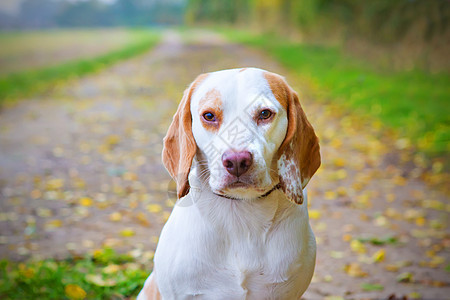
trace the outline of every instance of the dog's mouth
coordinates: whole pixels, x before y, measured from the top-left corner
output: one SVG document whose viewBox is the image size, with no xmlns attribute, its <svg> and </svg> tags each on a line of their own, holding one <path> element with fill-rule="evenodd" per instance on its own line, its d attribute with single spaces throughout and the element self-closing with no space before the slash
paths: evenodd
<svg viewBox="0 0 450 300">
<path fill-rule="evenodd" d="M 227 189 L 245 188 L 252 188 L 253 186 L 254 185 L 238 180 L 232 183 L 227 185 L 226 188 Z"/>
<path fill-rule="evenodd" d="M 268 189 L 267 188 L 257 187 L 252 183 L 243 182 L 239 179 L 229 184 L 224 188 L 217 191 L 218 192 L 212 192 L 216 195 L 225 198 L 235 200 L 254 199 L 263 198 L 269 195 L 275 190 L 280 188 L 280 185 L 278 184 Z"/>
</svg>

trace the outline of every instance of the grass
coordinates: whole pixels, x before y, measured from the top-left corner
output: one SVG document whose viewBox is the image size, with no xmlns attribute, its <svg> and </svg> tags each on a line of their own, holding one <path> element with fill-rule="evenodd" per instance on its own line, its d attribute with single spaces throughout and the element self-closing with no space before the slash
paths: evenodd
<svg viewBox="0 0 450 300">
<path fill-rule="evenodd" d="M 44 91 L 49 88 L 54 84 L 60 81 L 82 76 L 99 70 L 121 60 L 126 59 L 144 52 L 148 50 L 158 42 L 159 38 L 159 34 L 151 31 L 143 30 L 139 32 L 139 38 L 119 49 L 95 57 L 78 59 L 66 62 L 53 66 L 44 67 L 34 70 L 23 71 L 11 74 L 0 78 L 0 106 L 6 102 L 10 102 L 16 99 Z"/>
<path fill-rule="evenodd" d="M 124 254 L 118 254 L 110 248 L 105 248 L 83 258 L 73 258 L 60 261 L 50 260 L 22 263 L 6 261 L 0 261 L 0 299 L 7 299 L 122 299 L 132 296 L 136 296 L 139 292 L 150 271 L 149 267 L 136 262 L 132 256 Z"/>
<path fill-rule="evenodd" d="M 448 73 L 430 74 L 417 70 L 398 72 L 387 70 L 379 70 L 369 63 L 347 56 L 337 47 L 322 46 L 294 43 L 276 36 L 266 35 L 257 35 L 246 32 L 239 32 L 228 30 L 221 30 L 225 35 L 233 41 L 265 50 L 287 68 L 295 73 L 308 82 L 317 99 L 321 99 L 341 105 L 349 110 L 367 117 L 379 119 L 386 127 L 395 129 L 407 144 L 411 144 L 417 149 L 431 157 L 446 155 L 450 149 L 450 77 Z"/>
<path fill-rule="evenodd" d="M 120 28 L 94 29 L 57 29 L 37 30 L 15 31 L 0 31 L 0 67 L 0 76 L 4 76 L 11 73 L 44 67 L 52 66 L 72 60 L 92 57 L 107 53 L 139 40 L 146 31 L 140 30 Z"/>
</svg>

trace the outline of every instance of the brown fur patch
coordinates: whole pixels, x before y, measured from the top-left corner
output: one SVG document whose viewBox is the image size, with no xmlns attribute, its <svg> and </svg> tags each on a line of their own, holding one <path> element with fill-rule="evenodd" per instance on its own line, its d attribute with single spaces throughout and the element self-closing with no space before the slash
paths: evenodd
<svg viewBox="0 0 450 300">
<path fill-rule="evenodd" d="M 312 126 L 307 119 L 305 114 L 299 101 L 297 93 L 293 90 L 281 76 L 267 71 L 264 76 L 268 82 L 274 96 L 287 111 L 288 119 L 288 126 L 285 138 L 278 151 L 277 159 L 284 154 L 287 160 L 293 160 L 296 166 L 300 169 L 301 179 L 303 186 L 298 188 L 298 192 L 295 199 L 290 200 L 301 204 L 303 197 L 301 191 L 320 166 L 321 162 L 320 155 L 319 142 Z M 283 189 L 287 188 L 284 183 L 288 179 L 280 177 L 280 182 Z M 288 174 L 292 178 L 296 177 L 295 170 L 289 170 Z M 291 192 L 285 190 L 285 194 L 292 194 Z"/>
<path fill-rule="evenodd" d="M 177 182 L 177 195 L 179 199 L 184 196 L 189 192 L 190 186 L 189 187 L 188 177 L 193 158 L 196 152 L 197 148 L 192 132 L 192 120 L 190 108 L 190 103 L 192 95 L 196 88 L 209 74 L 203 74 L 198 76 L 190 86 L 190 87 L 185 90 L 183 97 L 173 118 L 172 122 L 164 139 L 164 146 L 162 156 L 163 163 L 173 179 Z"/>
<path fill-rule="evenodd" d="M 212 89 L 206 93 L 204 97 L 200 100 L 199 105 L 199 112 L 202 123 L 205 129 L 214 132 L 218 131 L 223 117 L 222 101 L 221 96 L 219 91 L 215 89 Z M 203 119 L 202 115 L 206 113 L 206 112 L 210 112 L 214 114 L 217 122 L 208 122 Z"/>
<path fill-rule="evenodd" d="M 268 83 L 275 97 L 286 110 L 288 109 L 289 92 L 288 87 L 283 77 L 277 74 L 269 72 L 264 72 L 264 76 Z"/>
</svg>

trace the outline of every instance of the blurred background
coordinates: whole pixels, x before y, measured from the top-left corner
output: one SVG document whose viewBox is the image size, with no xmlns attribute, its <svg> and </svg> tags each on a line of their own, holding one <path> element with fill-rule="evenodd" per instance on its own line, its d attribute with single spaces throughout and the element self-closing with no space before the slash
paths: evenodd
<svg viewBox="0 0 450 300">
<path fill-rule="evenodd" d="M 322 167 L 308 185 L 311 224 L 317 237 L 318 251 L 316 273 L 304 299 L 446 299 L 450 293 L 448 215 L 450 211 L 449 192 L 450 5 L 448 0 L 353 1 L 349 0 L 47 0 L 1 0 L 0 5 L 0 275 L 0 298 L 5 299 L 134 299 L 150 271 L 159 233 L 176 201 L 173 197 L 174 185 L 161 163 L 162 141 L 184 90 L 198 74 L 227 68 L 260 67 L 283 75 L 300 95 L 301 102 L 321 141 Z"/>
</svg>

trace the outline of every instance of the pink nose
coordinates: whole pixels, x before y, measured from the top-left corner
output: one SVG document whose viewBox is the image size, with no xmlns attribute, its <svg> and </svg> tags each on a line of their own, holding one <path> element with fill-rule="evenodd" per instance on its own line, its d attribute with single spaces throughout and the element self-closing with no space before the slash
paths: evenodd
<svg viewBox="0 0 450 300">
<path fill-rule="evenodd" d="M 248 171 L 248 170 L 252 164 L 253 160 L 252 154 L 250 152 L 246 151 L 235 152 L 231 150 L 227 150 L 222 156 L 222 161 L 223 165 L 229 173 L 237 177 L 238 177 Z"/>
</svg>

